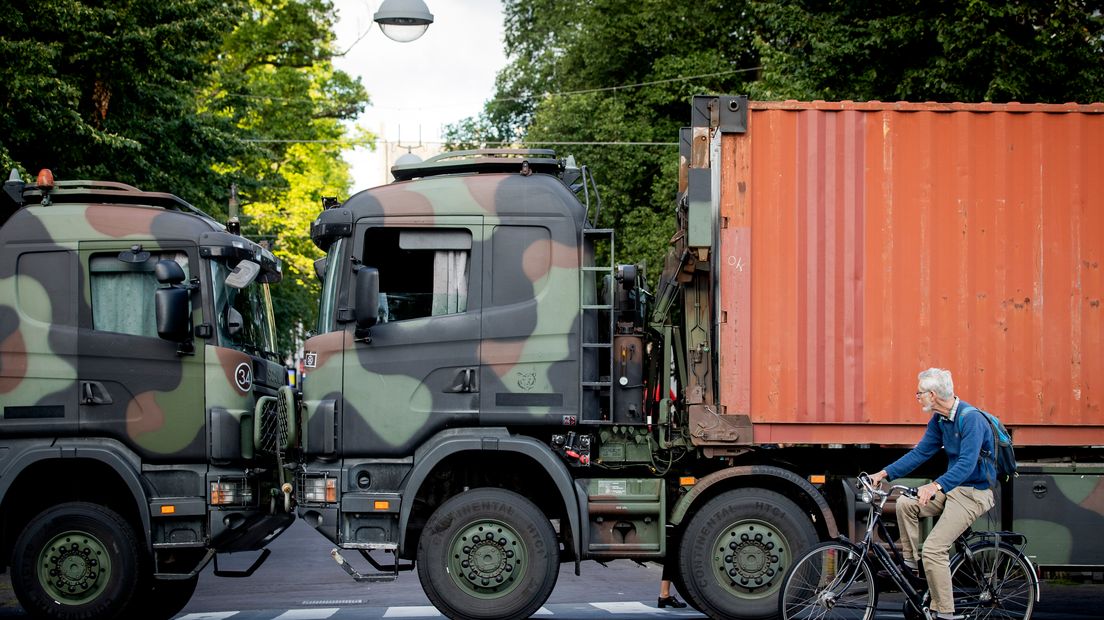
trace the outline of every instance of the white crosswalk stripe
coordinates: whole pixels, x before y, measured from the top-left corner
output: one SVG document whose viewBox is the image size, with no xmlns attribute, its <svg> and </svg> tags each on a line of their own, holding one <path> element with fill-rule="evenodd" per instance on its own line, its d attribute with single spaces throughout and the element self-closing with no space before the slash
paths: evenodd
<svg viewBox="0 0 1104 620">
<path fill-rule="evenodd" d="M 324 620 L 335 614 L 340 608 L 318 608 L 314 609 L 307 609 L 289 610 L 273 619 L 275 620 Z"/>
<path fill-rule="evenodd" d="M 408 606 L 404 607 L 389 607 L 382 617 L 387 618 L 407 618 L 430 617 L 439 617 L 443 615 L 435 607 L 429 606 Z"/>
<path fill-rule="evenodd" d="M 302 609 L 206 612 L 191 613 L 180 616 L 175 620 L 236 620 L 235 616 L 248 620 L 316 620 L 364 618 L 408 619 L 431 618 L 442 618 L 443 614 L 433 606 L 420 606 L 303 608 Z M 590 602 L 592 603 L 549 604 L 538 609 L 532 617 L 544 617 L 553 620 L 557 617 L 588 617 L 599 618 L 615 616 L 630 619 L 653 618 L 658 616 L 702 618 L 701 614 L 691 609 L 681 610 L 660 609 L 642 602 Z M 885 620 L 892 620 L 893 616 L 887 616 Z M 590 611 L 583 611 L 589 607 Z"/>
<path fill-rule="evenodd" d="M 593 602 L 589 605 L 613 614 L 658 614 L 667 615 L 666 611 L 645 604 L 637 601 L 631 602 Z"/>
</svg>

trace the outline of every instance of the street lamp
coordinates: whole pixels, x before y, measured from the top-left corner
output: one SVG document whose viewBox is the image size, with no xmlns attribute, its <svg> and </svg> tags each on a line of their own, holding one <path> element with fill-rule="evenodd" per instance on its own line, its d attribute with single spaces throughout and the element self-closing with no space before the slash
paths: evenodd
<svg viewBox="0 0 1104 620">
<path fill-rule="evenodd" d="M 380 27 L 385 36 L 397 42 L 411 42 L 421 37 L 434 20 L 425 3 L 421 0 L 384 0 L 379 9 L 374 15 L 373 19 Z"/>
</svg>

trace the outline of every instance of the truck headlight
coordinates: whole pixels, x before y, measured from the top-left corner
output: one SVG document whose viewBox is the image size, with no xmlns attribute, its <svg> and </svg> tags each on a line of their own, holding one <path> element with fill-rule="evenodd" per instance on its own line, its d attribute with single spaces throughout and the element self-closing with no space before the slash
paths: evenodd
<svg viewBox="0 0 1104 620">
<path fill-rule="evenodd" d="M 221 478 L 214 482 L 210 482 L 210 504 L 216 506 L 223 506 L 230 505 L 241 506 L 252 505 L 254 498 L 253 490 L 246 478 Z"/>
<path fill-rule="evenodd" d="M 324 476 L 314 476 L 312 477 L 306 477 L 303 482 L 303 501 L 310 503 L 336 503 L 337 499 L 336 479 Z"/>
</svg>

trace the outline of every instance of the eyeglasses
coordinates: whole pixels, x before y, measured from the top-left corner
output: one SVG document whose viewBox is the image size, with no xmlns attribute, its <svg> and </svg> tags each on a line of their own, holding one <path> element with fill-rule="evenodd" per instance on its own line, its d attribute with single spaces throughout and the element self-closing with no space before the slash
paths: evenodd
<svg viewBox="0 0 1104 620">
<path fill-rule="evenodd" d="M 931 392 L 931 390 L 926 390 L 928 391 L 917 391 L 915 394 L 917 400 L 919 400 L 921 397 L 923 395 Z"/>
</svg>

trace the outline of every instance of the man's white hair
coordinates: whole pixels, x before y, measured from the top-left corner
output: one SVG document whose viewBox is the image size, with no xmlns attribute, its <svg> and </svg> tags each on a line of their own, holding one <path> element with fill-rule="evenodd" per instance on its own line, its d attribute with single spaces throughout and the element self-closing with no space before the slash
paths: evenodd
<svg viewBox="0 0 1104 620">
<path fill-rule="evenodd" d="M 937 368 L 930 368 L 919 373 L 918 378 L 919 384 L 921 391 L 933 391 L 940 399 L 949 399 L 953 397 L 954 393 L 954 386 L 951 372 L 949 370 Z"/>
</svg>

